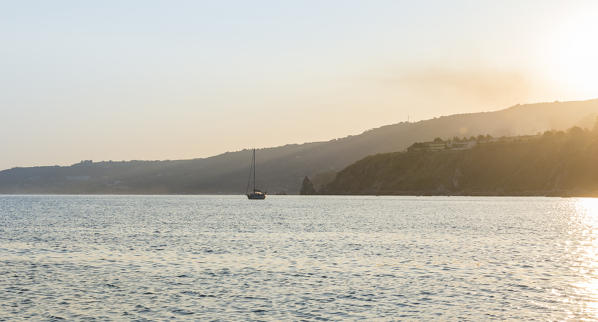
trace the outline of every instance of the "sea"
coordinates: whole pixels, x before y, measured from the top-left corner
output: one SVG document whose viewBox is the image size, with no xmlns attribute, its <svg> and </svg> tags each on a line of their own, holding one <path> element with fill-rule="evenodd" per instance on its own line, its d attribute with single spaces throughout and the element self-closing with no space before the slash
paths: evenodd
<svg viewBox="0 0 598 322">
<path fill-rule="evenodd" d="M 250 200 L 240 196 L 0 196 L 0 320 L 116 320 L 120 321 L 169 320 L 233 321 L 240 320 L 382 320 L 598 320 L 598 199 L 514 197 L 398 197 L 354 196 L 270 196 L 265 200 Z"/>
</svg>

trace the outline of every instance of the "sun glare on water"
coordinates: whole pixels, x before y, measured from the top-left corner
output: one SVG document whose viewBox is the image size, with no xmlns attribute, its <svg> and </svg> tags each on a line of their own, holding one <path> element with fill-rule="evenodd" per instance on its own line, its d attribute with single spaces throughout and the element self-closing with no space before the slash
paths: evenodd
<svg viewBox="0 0 598 322">
<path fill-rule="evenodd" d="M 598 198 L 581 198 L 577 200 L 577 205 L 578 213 L 581 217 L 582 222 L 589 228 L 594 228 L 598 229 Z"/>
<path fill-rule="evenodd" d="M 572 236 L 571 245 L 572 264 L 570 268 L 577 276 L 577 281 L 572 283 L 574 295 L 570 300 L 579 304 L 579 310 L 582 315 L 591 319 L 598 319 L 598 198 L 579 198 L 575 204 L 575 214 L 572 218 L 573 227 L 577 227 L 568 233 Z"/>
</svg>

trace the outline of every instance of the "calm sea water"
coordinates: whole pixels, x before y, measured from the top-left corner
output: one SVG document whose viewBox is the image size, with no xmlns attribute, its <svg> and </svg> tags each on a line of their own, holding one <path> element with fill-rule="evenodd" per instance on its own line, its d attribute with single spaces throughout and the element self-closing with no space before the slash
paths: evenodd
<svg viewBox="0 0 598 322">
<path fill-rule="evenodd" d="M 0 196 L 0 319 L 76 319 L 89 318 L 120 320 L 190 319 L 255 320 L 423 319 L 485 320 L 489 319 L 598 320 L 598 199 L 526 198 L 400 197 L 322 197 L 270 196 L 266 201 L 250 201 L 242 196 Z"/>
</svg>

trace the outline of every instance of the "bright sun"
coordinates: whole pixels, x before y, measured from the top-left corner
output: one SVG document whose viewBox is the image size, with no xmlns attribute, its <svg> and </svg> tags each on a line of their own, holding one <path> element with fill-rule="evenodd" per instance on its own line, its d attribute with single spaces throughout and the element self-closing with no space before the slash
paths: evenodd
<svg viewBox="0 0 598 322">
<path fill-rule="evenodd" d="M 556 31 L 548 41 L 551 44 L 545 58 L 548 58 L 547 66 L 550 76 L 574 95 L 585 96 L 593 98 L 598 97 L 598 10 L 594 11 L 588 11 L 578 14 L 562 23 L 555 25 Z"/>
</svg>

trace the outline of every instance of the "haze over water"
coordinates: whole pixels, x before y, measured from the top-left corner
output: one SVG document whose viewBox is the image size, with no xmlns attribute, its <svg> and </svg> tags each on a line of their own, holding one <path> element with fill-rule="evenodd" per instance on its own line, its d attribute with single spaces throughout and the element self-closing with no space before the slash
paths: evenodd
<svg viewBox="0 0 598 322">
<path fill-rule="evenodd" d="M 317 197 L 269 196 L 266 201 L 252 202 L 241 196 L 0 196 L 0 318 L 66 319 L 91 318 L 120 320 L 180 318 L 197 319 L 353 319 L 362 318 L 487 320 L 491 319 L 592 320 L 598 318 L 597 294 L 598 290 L 596 228 L 598 224 L 598 202 L 594 199 L 530 198 L 408 197 Z"/>
</svg>

